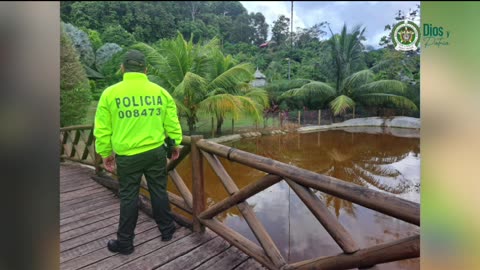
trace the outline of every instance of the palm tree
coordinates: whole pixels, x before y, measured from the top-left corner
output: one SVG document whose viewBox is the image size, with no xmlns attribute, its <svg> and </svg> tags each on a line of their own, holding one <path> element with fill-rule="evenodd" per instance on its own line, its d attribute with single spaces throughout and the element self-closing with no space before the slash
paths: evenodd
<svg viewBox="0 0 480 270">
<path fill-rule="evenodd" d="M 266 90 L 251 87 L 248 81 L 251 81 L 254 67 L 250 64 L 237 64 L 230 54 L 225 57 L 220 50 L 215 50 L 211 52 L 212 63 L 214 67 L 208 75 L 207 95 L 205 99 L 199 103 L 199 112 L 204 112 L 215 116 L 217 125 L 216 134 L 221 134 L 221 128 L 227 114 L 231 114 L 234 119 L 238 119 L 241 113 L 253 116 L 255 120 L 260 120 L 264 107 L 268 106 L 268 96 Z"/>
<path fill-rule="evenodd" d="M 198 113 L 203 112 L 215 115 L 221 129 L 225 115 L 231 113 L 234 117 L 238 117 L 240 111 L 249 113 L 259 118 L 259 114 L 266 103 L 267 93 L 262 90 L 246 87 L 247 83 L 253 79 L 253 65 L 246 63 L 236 64 L 230 55 L 225 57 L 220 50 L 219 41 L 216 37 L 204 45 L 194 45 L 191 37 L 188 43 L 180 33 L 175 40 L 163 40 L 153 47 L 143 43 L 136 44 L 132 47 L 145 53 L 149 66 L 150 74 L 149 78 L 163 87 L 172 94 L 176 102 L 178 110 L 182 116 L 186 118 L 191 135 L 195 131 L 198 120 Z"/>
<path fill-rule="evenodd" d="M 377 105 L 386 102 L 392 103 L 400 107 L 412 110 L 417 110 L 416 105 L 410 100 L 403 96 L 405 93 L 405 88 L 402 82 L 395 80 L 382 80 L 374 81 L 374 74 L 372 70 L 368 69 L 362 70 L 352 73 L 360 62 L 363 49 L 361 42 L 365 28 L 361 30 L 358 25 L 348 35 L 346 25 L 344 25 L 340 35 L 333 35 L 329 42 L 331 48 L 334 61 L 336 81 L 331 84 L 323 82 L 311 81 L 298 88 L 287 91 L 282 95 L 283 97 L 300 96 L 307 97 L 310 95 L 316 95 L 322 97 L 324 102 L 328 102 L 330 107 L 335 115 L 343 114 L 349 109 L 354 109 L 358 102 L 367 105 Z"/>
</svg>

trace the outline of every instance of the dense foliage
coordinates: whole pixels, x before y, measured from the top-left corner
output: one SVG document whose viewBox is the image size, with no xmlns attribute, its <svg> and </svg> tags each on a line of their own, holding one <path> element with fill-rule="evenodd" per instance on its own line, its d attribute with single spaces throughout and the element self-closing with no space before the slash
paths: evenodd
<svg viewBox="0 0 480 270">
<path fill-rule="evenodd" d="M 198 106 L 189 107 L 184 103 L 185 97 L 176 89 L 187 81 L 208 85 L 221 73 L 239 65 L 250 72 L 257 68 L 266 76 L 268 84 L 263 93 L 268 93 L 268 104 L 286 110 L 306 108 L 331 110 L 335 114 L 354 113 L 355 108 L 363 111 L 368 108 L 394 108 L 414 116 L 419 116 L 419 51 L 408 53 L 394 51 L 388 36 L 378 41 L 381 47 L 377 49 L 365 45 L 364 28 L 347 26 L 339 33 L 332 33 L 328 23 L 319 19 L 315 25 L 307 28 L 297 28 L 291 31 L 289 15 L 281 15 L 269 26 L 262 13 L 248 13 L 240 2 L 233 1 L 141 2 L 127 1 L 121 2 L 61 1 L 61 17 L 91 81 L 93 96 L 97 99 L 106 87 L 121 80 L 120 65 L 123 54 L 130 48 L 141 48 L 149 53 L 151 79 L 163 86 L 176 96 L 179 108 L 193 132 L 200 111 Z M 194 103 L 198 105 L 207 98 L 218 100 L 226 94 L 237 96 L 244 95 L 246 90 L 240 87 L 249 81 L 245 77 L 233 84 L 216 91 L 207 87 L 201 91 L 203 96 Z M 419 16 L 418 8 L 407 14 L 400 12 L 392 15 L 392 22 L 386 29 L 400 20 L 407 18 L 413 19 Z M 217 126 L 219 131 L 225 114 L 211 108 L 203 111 L 217 119 Z M 181 62 L 182 72 L 176 70 L 171 59 L 175 55 L 188 62 Z M 204 67 L 203 71 L 194 72 L 200 66 Z M 213 67 L 217 68 L 217 74 L 211 71 Z M 257 104 L 263 104 L 264 99 L 260 99 Z"/>
<path fill-rule="evenodd" d="M 175 99 L 181 116 L 187 120 L 190 134 L 195 131 L 199 113 L 205 113 L 217 118 L 217 133 L 221 133 L 221 127 L 226 114 L 237 118 L 241 112 L 250 114 L 256 119 L 260 119 L 267 101 L 267 94 L 264 90 L 252 88 L 249 83 L 253 78 L 253 67 L 247 63 L 237 63 L 230 55 L 224 56 L 220 49 L 219 40 L 213 39 L 205 44 L 194 44 L 192 40 L 186 41 L 180 33 L 174 40 L 163 40 L 153 47 L 143 43 L 137 44 L 134 48 L 144 52 L 149 63 L 149 78 L 169 91 Z"/>
<path fill-rule="evenodd" d="M 89 83 L 77 53 L 68 35 L 62 30 L 61 37 L 60 76 L 61 74 L 60 91 L 60 116 L 61 126 L 66 126 L 78 124 L 81 124 L 86 115 L 87 110 L 91 100 L 91 95 Z"/>
</svg>

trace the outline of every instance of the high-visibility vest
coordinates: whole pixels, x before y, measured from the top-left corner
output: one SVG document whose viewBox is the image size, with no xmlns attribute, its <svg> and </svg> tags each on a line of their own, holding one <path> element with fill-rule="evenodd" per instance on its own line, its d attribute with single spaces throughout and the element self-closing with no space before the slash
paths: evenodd
<svg viewBox="0 0 480 270">
<path fill-rule="evenodd" d="M 167 135 L 173 140 L 175 145 L 179 145 L 182 140 L 182 132 L 177 113 L 176 105 L 170 94 L 164 89 L 158 85 L 149 81 L 145 73 L 128 72 L 123 74 L 123 81 L 111 86 L 104 90 L 99 100 L 95 117 L 94 131 L 96 152 L 104 158 L 110 156 L 113 152 L 119 155 L 124 155 L 128 156 L 144 152 L 161 146 L 164 142 Z"/>
</svg>

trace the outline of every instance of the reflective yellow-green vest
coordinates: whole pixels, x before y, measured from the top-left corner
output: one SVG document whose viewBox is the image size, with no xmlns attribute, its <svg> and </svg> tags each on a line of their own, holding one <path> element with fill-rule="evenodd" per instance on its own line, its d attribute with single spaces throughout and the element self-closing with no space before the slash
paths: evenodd
<svg viewBox="0 0 480 270">
<path fill-rule="evenodd" d="M 174 140 L 175 145 L 180 145 L 182 138 L 182 130 L 178 119 L 176 105 L 170 94 L 164 89 L 158 85 L 149 81 L 145 73 L 128 72 L 123 74 L 123 81 L 111 86 L 104 90 L 99 100 L 95 117 L 94 131 L 96 152 L 104 158 L 110 156 L 113 152 L 119 155 L 124 155 L 128 156 L 144 152 L 162 146 L 167 135 Z"/>
</svg>

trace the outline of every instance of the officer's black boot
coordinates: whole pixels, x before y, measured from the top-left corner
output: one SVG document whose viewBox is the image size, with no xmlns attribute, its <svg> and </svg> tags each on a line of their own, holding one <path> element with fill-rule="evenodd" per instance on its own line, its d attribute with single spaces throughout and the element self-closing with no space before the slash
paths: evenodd
<svg viewBox="0 0 480 270">
<path fill-rule="evenodd" d="M 161 240 L 164 241 L 170 241 L 173 237 L 174 234 L 176 230 L 174 223 L 172 223 L 172 228 L 168 230 L 161 231 L 161 236 L 162 236 Z M 160 227 L 159 228 L 160 230 Z"/>
<path fill-rule="evenodd" d="M 110 239 L 107 245 L 109 251 L 126 255 L 133 253 L 134 249 L 134 248 L 133 244 L 122 243 L 121 241 L 115 240 L 112 239 L 111 241 Z"/>
</svg>

